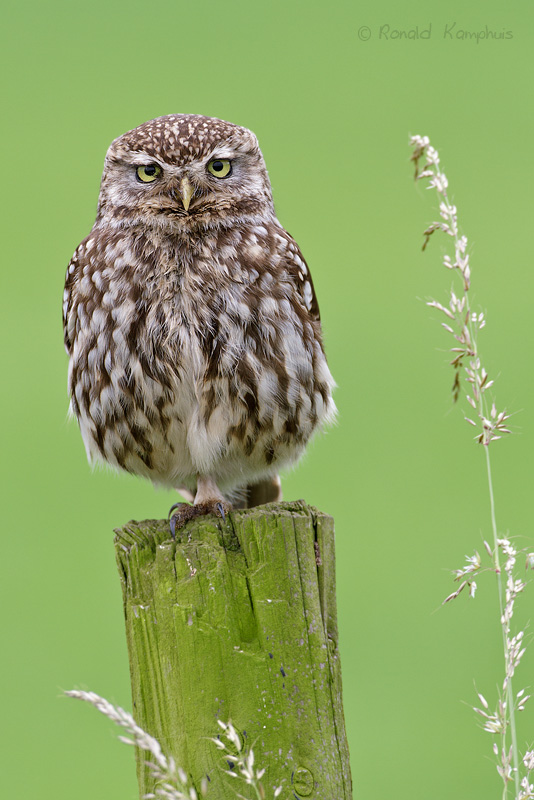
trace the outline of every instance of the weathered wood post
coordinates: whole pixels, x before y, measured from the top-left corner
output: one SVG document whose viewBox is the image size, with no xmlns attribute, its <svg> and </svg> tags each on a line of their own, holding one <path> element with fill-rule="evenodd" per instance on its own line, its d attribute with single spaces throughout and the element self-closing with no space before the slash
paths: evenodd
<svg viewBox="0 0 534 800">
<path fill-rule="evenodd" d="M 132 522 L 116 532 L 116 550 L 122 585 L 131 674 L 134 714 L 138 722 L 159 741 L 199 786 L 203 777 L 209 779 L 209 798 L 236 800 L 236 787 L 225 774 L 219 751 L 209 739 L 220 731 L 216 720 L 232 721 L 247 747 L 253 746 L 256 764 L 267 769 L 262 781 L 269 799 L 275 786 L 283 785 L 282 800 L 305 798 L 312 800 L 350 800 L 352 796 L 348 749 L 344 723 L 336 611 L 334 533 L 333 519 L 300 502 L 273 504 L 230 514 L 224 522 L 211 516 L 189 523 L 172 542 L 167 521 Z M 154 788 L 142 754 L 138 758 L 140 797 Z"/>
</svg>

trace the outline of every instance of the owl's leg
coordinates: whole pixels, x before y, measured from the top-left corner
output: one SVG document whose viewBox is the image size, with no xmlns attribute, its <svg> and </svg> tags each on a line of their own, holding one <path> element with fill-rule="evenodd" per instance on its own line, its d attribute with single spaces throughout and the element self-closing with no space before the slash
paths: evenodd
<svg viewBox="0 0 534 800">
<path fill-rule="evenodd" d="M 176 509 L 176 513 L 170 518 L 170 526 L 173 539 L 175 536 L 175 531 L 183 526 L 186 522 L 199 516 L 210 514 L 215 514 L 224 520 L 226 514 L 231 510 L 231 506 L 224 497 L 213 479 L 209 476 L 197 476 L 197 489 L 193 506 L 186 503 L 176 503 L 170 509 L 169 514 Z"/>
<path fill-rule="evenodd" d="M 227 503 L 214 480 L 209 476 L 203 476 L 199 475 L 197 478 L 197 489 L 194 501 L 195 506 L 202 505 L 211 502 L 214 504 L 218 502 Z"/>
<path fill-rule="evenodd" d="M 189 503 L 193 503 L 195 494 L 188 489 L 184 487 L 178 487 L 177 490 Z M 176 506 L 179 504 L 175 504 Z"/>
</svg>

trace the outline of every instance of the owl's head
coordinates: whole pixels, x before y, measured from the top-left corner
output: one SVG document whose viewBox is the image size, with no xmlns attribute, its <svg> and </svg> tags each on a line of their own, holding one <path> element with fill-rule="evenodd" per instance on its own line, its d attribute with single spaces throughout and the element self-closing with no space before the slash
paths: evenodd
<svg viewBox="0 0 534 800">
<path fill-rule="evenodd" d="M 222 224 L 265 214 L 266 210 L 272 209 L 272 193 L 263 157 L 255 135 L 247 129 L 219 119 L 196 115 L 178 114 L 160 117 L 145 123 L 114 140 L 106 156 L 98 207 L 98 216 L 122 225 L 141 223 L 179 232 Z"/>
</svg>

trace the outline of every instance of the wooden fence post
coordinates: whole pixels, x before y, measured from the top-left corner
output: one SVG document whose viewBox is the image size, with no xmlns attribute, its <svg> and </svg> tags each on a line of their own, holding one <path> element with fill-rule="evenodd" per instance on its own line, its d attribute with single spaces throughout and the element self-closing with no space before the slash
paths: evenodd
<svg viewBox="0 0 534 800">
<path fill-rule="evenodd" d="M 266 769 L 262 782 L 269 800 L 275 787 L 282 785 L 281 800 L 352 800 L 349 760 L 343 713 L 336 609 L 334 531 L 333 519 L 300 501 L 268 505 L 229 514 L 224 522 L 211 516 L 193 520 L 171 540 L 168 521 L 131 522 L 116 532 L 116 551 L 122 586 L 132 685 L 133 715 L 192 778 L 198 789 L 203 778 L 209 780 L 208 800 L 235 800 L 237 786 L 223 771 L 227 766 L 210 738 L 221 732 L 216 720 L 232 721 L 246 748 L 253 747 L 256 765 Z M 140 797 L 155 788 L 141 753 L 137 755 Z"/>
</svg>

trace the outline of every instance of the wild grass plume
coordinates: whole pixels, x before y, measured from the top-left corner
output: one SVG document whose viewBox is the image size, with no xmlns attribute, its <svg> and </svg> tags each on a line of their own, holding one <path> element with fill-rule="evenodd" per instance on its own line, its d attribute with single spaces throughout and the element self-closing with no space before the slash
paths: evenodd
<svg viewBox="0 0 534 800">
<path fill-rule="evenodd" d="M 256 769 L 254 754 L 252 747 L 245 753 L 240 737 L 231 722 L 225 723 L 219 720 L 218 723 L 223 732 L 223 738 L 219 737 L 212 738 L 213 743 L 221 752 L 226 762 L 230 768 L 225 770 L 225 773 L 233 778 L 242 779 L 254 792 L 256 800 L 266 800 L 265 790 L 260 782 L 266 769 Z M 273 790 L 273 798 L 277 798 L 282 793 L 282 785 Z M 241 794 L 237 794 L 238 800 L 249 800 Z"/>
<path fill-rule="evenodd" d="M 451 364 L 454 370 L 453 399 L 457 401 L 465 384 L 466 400 L 475 412 L 475 420 L 466 416 L 468 422 L 479 429 L 477 440 L 485 446 L 510 430 L 505 426 L 509 416 L 506 410 L 498 411 L 494 402 L 489 403 L 486 392 L 494 385 L 484 367 L 478 346 L 478 334 L 486 326 L 485 313 L 472 311 L 470 303 L 471 271 L 467 237 L 459 232 L 457 209 L 449 200 L 447 176 L 441 171 L 438 151 L 430 145 L 428 137 L 414 136 L 411 140 L 413 151 L 411 159 L 415 165 L 415 180 L 428 180 L 428 188 L 437 190 L 441 221 L 433 222 L 424 232 L 423 250 L 425 250 L 434 232 L 441 231 L 452 239 L 451 253 L 445 253 L 442 264 L 449 270 L 456 270 L 460 278 L 457 289 L 451 288 L 447 305 L 431 299 L 427 304 L 443 313 L 447 321 L 441 324 L 454 338 Z"/>
<path fill-rule="evenodd" d="M 534 751 L 528 749 L 521 757 L 518 748 L 515 714 L 523 710 L 529 698 L 524 688 L 514 693 L 512 679 L 525 653 L 525 636 L 523 630 L 513 631 L 512 620 L 516 601 L 527 585 L 518 573 L 518 552 L 509 536 L 498 535 L 489 445 L 510 431 L 506 424 L 510 416 L 506 409 L 498 410 L 490 391 L 494 384 L 483 365 L 477 338 L 486 323 L 484 313 L 473 310 L 470 302 L 471 268 L 467 237 L 460 233 L 457 208 L 449 198 L 447 178 L 440 165 L 439 152 L 431 145 L 428 137 L 416 135 L 411 138 L 412 156 L 415 168 L 415 180 L 427 181 L 429 189 L 434 189 L 438 196 L 440 220 L 432 222 L 424 232 L 424 251 L 434 233 L 441 231 L 450 243 L 449 252 L 443 256 L 443 265 L 457 277 L 445 304 L 432 299 L 427 304 L 436 309 L 447 319 L 441 324 L 454 340 L 451 350 L 454 377 L 452 391 L 454 401 L 459 401 L 463 391 L 470 410 L 465 420 L 477 429 L 476 441 L 484 446 L 489 492 L 492 544 L 485 541 L 483 557 L 476 551 L 454 575 L 459 587 L 445 599 L 444 603 L 450 602 L 466 589 L 473 599 L 478 585 L 475 578 L 485 572 L 493 572 L 497 578 L 504 661 L 504 674 L 493 708 L 482 694 L 477 694 L 481 707 L 473 708 L 483 721 L 483 729 L 494 737 L 492 749 L 502 784 L 502 799 L 506 800 L 513 785 L 515 800 L 534 800 L 534 787 L 530 781 L 534 766 Z M 534 554 L 526 553 L 525 568 L 534 568 Z"/>
<path fill-rule="evenodd" d="M 209 796 L 208 783 L 205 778 L 197 791 L 191 779 L 181 767 L 177 766 L 173 758 L 163 753 L 160 743 L 137 724 L 131 714 L 120 707 L 115 706 L 96 693 L 78 690 L 71 690 L 64 693 L 68 696 L 88 702 L 98 710 L 125 730 L 128 736 L 119 736 L 120 741 L 137 747 L 147 753 L 151 758 L 146 762 L 155 783 L 154 792 L 144 796 L 146 800 L 154 800 L 158 798 L 165 800 L 197 800 Z M 267 794 L 261 782 L 265 769 L 256 769 L 253 749 L 244 749 L 240 736 L 231 722 L 217 721 L 223 733 L 211 739 L 215 746 L 220 750 L 227 768 L 224 772 L 236 780 L 236 786 L 245 785 L 253 794 L 246 796 L 236 789 L 235 796 L 240 800 L 267 800 Z M 276 800 L 282 790 L 281 786 L 274 789 L 271 797 Z"/>
</svg>

